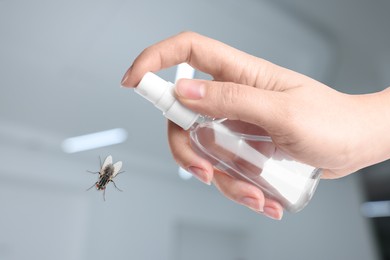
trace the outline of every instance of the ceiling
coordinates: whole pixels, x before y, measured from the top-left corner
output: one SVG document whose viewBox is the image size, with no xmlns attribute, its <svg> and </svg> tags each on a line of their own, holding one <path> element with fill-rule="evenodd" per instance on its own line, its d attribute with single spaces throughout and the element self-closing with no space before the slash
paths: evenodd
<svg viewBox="0 0 390 260">
<path fill-rule="evenodd" d="M 126 129 L 129 137 L 125 143 L 100 150 L 90 151 L 88 155 L 97 157 L 103 153 L 115 152 L 126 158 L 131 156 L 143 162 L 160 162 L 175 167 L 168 148 L 166 137 L 165 120 L 157 110 L 130 90 L 120 88 L 120 81 L 127 68 L 143 49 L 153 43 L 184 30 L 192 30 L 222 41 L 247 52 L 309 75 L 341 91 L 349 93 L 367 93 L 385 88 L 390 83 L 390 35 L 388 31 L 390 2 L 383 0 L 368 1 L 336 0 L 323 1 L 283 0 L 250 0 L 236 1 L 232 0 L 164 1 L 85 0 L 51 1 L 47 0 L 31 1 L 1 0 L 0 5 L 0 72 L 0 143 L 16 145 L 61 153 L 60 144 L 64 138 L 119 127 Z M 175 74 L 175 67 L 159 72 L 165 79 L 173 81 Z M 380 170 L 381 176 L 389 175 L 386 170 Z M 82 158 L 82 153 L 74 156 Z M 205 76 L 198 72 L 199 77 Z"/>
</svg>

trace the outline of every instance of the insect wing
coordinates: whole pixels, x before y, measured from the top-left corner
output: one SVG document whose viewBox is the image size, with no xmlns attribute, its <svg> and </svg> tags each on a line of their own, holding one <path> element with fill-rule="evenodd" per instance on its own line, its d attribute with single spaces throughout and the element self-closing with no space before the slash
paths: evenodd
<svg viewBox="0 0 390 260">
<path fill-rule="evenodd" d="M 112 164 L 112 157 L 110 154 L 109 157 L 108 155 L 104 161 L 103 165 L 102 165 L 101 169 L 105 169 L 108 165 Z"/>
<path fill-rule="evenodd" d="M 117 162 L 113 165 L 114 167 L 113 177 L 111 178 L 113 178 L 118 174 L 122 167 L 122 161 L 119 161 Z"/>
</svg>

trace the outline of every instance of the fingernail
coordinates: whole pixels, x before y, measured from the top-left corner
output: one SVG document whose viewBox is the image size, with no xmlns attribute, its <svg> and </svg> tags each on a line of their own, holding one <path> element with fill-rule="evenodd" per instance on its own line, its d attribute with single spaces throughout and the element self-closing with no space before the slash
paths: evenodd
<svg viewBox="0 0 390 260">
<path fill-rule="evenodd" d="M 125 84 L 125 83 L 128 78 L 128 74 L 126 71 L 126 73 L 123 77 L 121 81 L 121 87 L 126 87 Z"/>
<path fill-rule="evenodd" d="M 251 197 L 242 197 L 238 202 L 243 205 L 253 210 L 259 212 L 257 211 L 262 211 L 261 204 L 260 206 L 260 201 L 258 199 Z"/>
<path fill-rule="evenodd" d="M 182 79 L 177 82 L 176 87 L 176 92 L 179 96 L 187 99 L 191 99 L 195 100 L 203 98 L 205 94 L 205 86 L 203 82 L 199 80 Z"/>
<path fill-rule="evenodd" d="M 121 86 L 124 87 L 134 87 L 132 86 L 126 85 L 129 75 L 129 72 L 130 74 L 133 68 L 133 63 L 126 72 L 123 77 L 121 81 Z"/>
<path fill-rule="evenodd" d="M 272 219 L 277 220 L 281 220 L 281 219 L 283 215 L 283 211 L 281 214 L 277 209 L 270 207 L 264 207 L 263 211 L 262 213 L 266 216 Z"/>
<path fill-rule="evenodd" d="M 199 180 L 208 185 L 212 185 L 211 184 L 210 180 L 208 180 L 206 172 L 202 169 L 197 167 L 192 166 L 187 169 L 188 171 L 189 172 Z"/>
</svg>

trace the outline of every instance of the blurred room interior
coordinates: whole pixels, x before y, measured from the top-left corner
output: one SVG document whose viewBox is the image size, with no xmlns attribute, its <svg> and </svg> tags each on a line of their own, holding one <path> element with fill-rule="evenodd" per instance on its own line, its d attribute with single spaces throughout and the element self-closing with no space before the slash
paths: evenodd
<svg viewBox="0 0 390 260">
<path fill-rule="evenodd" d="M 147 46 L 185 30 L 198 32 L 254 55 L 308 75 L 342 92 L 355 94 L 379 91 L 390 85 L 390 33 L 388 33 L 390 2 L 383 0 L 366 1 L 350 0 L 309 1 L 297 0 L 246 0 L 150 1 L 112 0 L 56 1 L 0 0 L 0 206 L 0 260 L 37 259 L 41 260 L 100 259 L 246 260 L 265 259 L 355 259 L 390 259 L 390 177 L 389 162 L 384 162 L 342 179 L 321 181 L 312 201 L 304 210 L 296 214 L 286 213 L 281 221 L 270 220 L 226 199 L 212 186 L 206 186 L 180 172 L 170 153 L 166 136 L 166 122 L 159 112 L 129 89 L 119 88 L 122 76 L 135 57 Z M 94 189 L 85 192 L 96 180 L 96 176 L 86 171 L 99 171 L 99 159 L 111 154 L 115 161 L 122 160 L 125 172 L 118 177 L 116 182 L 122 193 L 109 184 L 104 202 L 101 194 Z M 113 129 L 121 134 L 115 144 L 83 151 L 66 150 L 62 144 L 69 138 Z M 177 70 L 173 67 L 158 73 L 166 79 L 174 81 Z M 209 78 L 196 71 L 195 78 Z"/>
</svg>

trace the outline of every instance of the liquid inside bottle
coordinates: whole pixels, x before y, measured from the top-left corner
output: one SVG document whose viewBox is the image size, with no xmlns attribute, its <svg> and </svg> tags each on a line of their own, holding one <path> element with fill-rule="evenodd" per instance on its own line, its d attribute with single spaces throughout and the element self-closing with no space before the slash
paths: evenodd
<svg viewBox="0 0 390 260">
<path fill-rule="evenodd" d="M 213 164 L 215 168 L 227 173 L 233 177 L 246 181 L 260 188 L 264 193 L 265 197 L 278 201 L 285 209 L 291 212 L 297 212 L 304 208 L 310 200 L 315 190 L 320 179 L 321 170 L 305 164 L 296 161 L 292 159 L 275 146 L 270 137 L 261 135 L 264 131 L 257 126 L 240 121 L 222 120 L 214 120 L 202 117 L 198 122 L 193 125 L 190 131 L 190 136 L 192 148 L 200 155 Z"/>
</svg>

